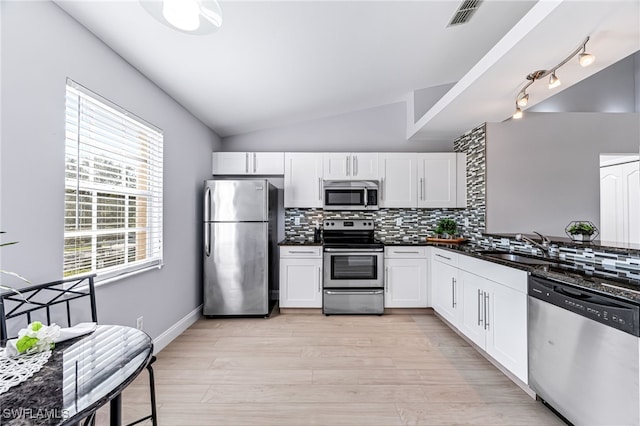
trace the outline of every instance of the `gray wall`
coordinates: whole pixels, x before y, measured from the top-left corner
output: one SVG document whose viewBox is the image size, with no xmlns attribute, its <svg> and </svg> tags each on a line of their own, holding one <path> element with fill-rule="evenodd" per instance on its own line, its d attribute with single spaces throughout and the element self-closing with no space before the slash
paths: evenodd
<svg viewBox="0 0 640 426">
<path fill-rule="evenodd" d="M 164 130 L 164 267 L 100 286 L 97 291 L 99 322 L 135 326 L 137 316 L 144 316 L 145 330 L 155 338 L 201 304 L 200 265 L 200 190 L 203 180 L 210 176 L 210 153 L 219 146 L 219 138 L 172 99 L 51 2 L 13 2 L 1 1 L 2 95 L 0 161 L 0 229 L 9 233 L 3 241 L 20 240 L 18 245 L 2 248 L 2 268 L 23 274 L 36 284 L 62 278 L 63 241 L 65 79 L 69 77 Z"/>
<path fill-rule="evenodd" d="M 529 108 L 525 111 L 525 115 L 531 112 L 639 112 L 638 103 L 640 98 L 638 84 L 640 80 L 640 52 L 631 55 L 604 69 L 584 80 Z"/>
<path fill-rule="evenodd" d="M 511 120 L 501 123 L 487 123 L 486 145 L 487 177 L 487 232 L 528 232 L 535 230 L 549 235 L 564 236 L 564 228 L 571 220 L 590 220 L 599 225 L 599 154 L 604 153 L 637 153 L 640 136 L 640 113 L 537 113 L 527 112 L 522 120 Z"/>
<path fill-rule="evenodd" d="M 223 138 L 222 151 L 254 151 L 327 152 L 427 152 L 453 151 L 453 141 L 406 141 L 406 106 L 404 102 L 379 107 L 302 123 Z"/>
</svg>

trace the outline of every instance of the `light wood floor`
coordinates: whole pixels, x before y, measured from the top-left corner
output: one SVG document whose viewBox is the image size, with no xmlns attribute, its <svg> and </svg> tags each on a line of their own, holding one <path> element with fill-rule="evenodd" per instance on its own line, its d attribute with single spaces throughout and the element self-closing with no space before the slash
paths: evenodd
<svg viewBox="0 0 640 426">
<path fill-rule="evenodd" d="M 224 319 L 200 320 L 161 352 L 155 365 L 160 426 L 220 425 L 239 426 L 248 425 L 358 425 L 440 425 L 463 424 L 486 425 L 558 425 L 562 424 L 550 411 L 527 395 L 433 315 L 335 316 L 287 314 L 266 319 Z M 125 421 L 142 416 L 148 408 L 148 380 L 145 372 L 122 394 Z M 99 414 L 98 424 L 107 424 L 107 412 L 103 409 Z"/>
</svg>

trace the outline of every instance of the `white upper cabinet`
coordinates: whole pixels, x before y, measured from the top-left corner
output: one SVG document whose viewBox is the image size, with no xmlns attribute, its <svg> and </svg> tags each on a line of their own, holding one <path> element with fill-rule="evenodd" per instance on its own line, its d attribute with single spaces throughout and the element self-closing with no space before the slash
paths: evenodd
<svg viewBox="0 0 640 426">
<path fill-rule="evenodd" d="M 284 152 L 214 152 L 212 156 L 212 175 L 284 175 Z"/>
<path fill-rule="evenodd" d="M 378 179 L 378 153 L 325 153 L 323 157 L 324 166 L 323 177 L 326 180 L 349 180 L 356 179 L 361 180 L 374 179 Z"/>
<path fill-rule="evenodd" d="M 428 208 L 453 207 L 457 207 L 458 202 L 457 197 L 457 153 L 426 153 L 418 155 L 418 207 Z"/>
<path fill-rule="evenodd" d="M 323 153 L 285 153 L 284 190 L 284 207 L 314 208 L 322 207 Z"/>
<path fill-rule="evenodd" d="M 638 160 L 626 163 L 600 167 L 600 240 L 605 241 L 613 241 L 623 243 L 640 243 L 640 169 Z"/>
<path fill-rule="evenodd" d="M 378 158 L 380 189 L 379 194 L 381 208 L 408 208 L 417 207 L 417 155 L 414 153 L 379 153 Z"/>
</svg>

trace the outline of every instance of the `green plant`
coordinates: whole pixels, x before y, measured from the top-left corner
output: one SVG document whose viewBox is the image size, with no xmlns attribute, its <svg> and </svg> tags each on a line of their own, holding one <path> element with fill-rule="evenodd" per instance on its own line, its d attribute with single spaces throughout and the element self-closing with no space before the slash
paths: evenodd
<svg viewBox="0 0 640 426">
<path fill-rule="evenodd" d="M 589 223 L 581 222 L 576 222 L 568 228 L 567 232 L 572 235 L 578 235 L 576 234 L 591 236 L 595 231 L 595 227 Z"/>
<path fill-rule="evenodd" d="M 454 219 L 447 218 L 443 218 L 438 221 L 436 231 L 435 229 L 436 234 L 442 234 L 455 235 L 457 230 L 457 224 Z"/>
</svg>

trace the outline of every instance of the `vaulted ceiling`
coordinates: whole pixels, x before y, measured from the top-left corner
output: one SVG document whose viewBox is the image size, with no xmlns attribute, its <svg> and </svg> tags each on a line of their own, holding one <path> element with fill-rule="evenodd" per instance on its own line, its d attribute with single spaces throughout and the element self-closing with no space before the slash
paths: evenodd
<svg viewBox="0 0 640 426">
<path fill-rule="evenodd" d="M 551 1 L 485 0 L 468 23 L 447 27 L 460 2 L 450 1 L 220 1 L 224 23 L 218 32 L 207 35 L 191 35 L 173 30 L 155 20 L 137 1 L 85 1 L 57 0 L 58 5 L 222 137 L 404 101 L 407 105 L 407 138 L 420 139 L 453 138 L 484 121 L 502 121 L 512 114 L 515 96 L 529 72 L 556 66 L 590 34 L 589 50 L 597 56 L 596 65 L 587 69 L 569 63 L 562 69 L 563 86 L 567 87 L 640 49 L 640 4 L 638 0 Z M 442 97 L 428 105 L 421 105 L 420 120 L 414 120 L 414 94 L 429 88 L 446 88 Z M 531 95 L 532 105 L 550 96 L 550 91 L 540 91 Z"/>
</svg>

